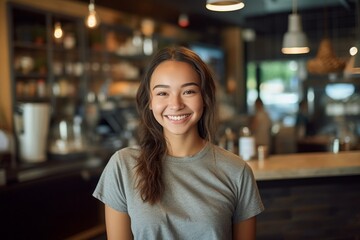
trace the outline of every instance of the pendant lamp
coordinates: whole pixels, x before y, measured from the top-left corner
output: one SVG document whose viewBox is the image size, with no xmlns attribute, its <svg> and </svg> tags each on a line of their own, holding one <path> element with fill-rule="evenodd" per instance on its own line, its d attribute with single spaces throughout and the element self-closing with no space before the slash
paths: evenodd
<svg viewBox="0 0 360 240">
<path fill-rule="evenodd" d="M 85 22 L 86 26 L 90 28 L 94 28 L 98 26 L 100 23 L 100 19 L 98 15 L 95 10 L 95 0 L 90 0 L 88 7 L 89 12 L 86 18 L 85 17 Z"/>
<path fill-rule="evenodd" d="M 222 12 L 239 10 L 240 9 L 244 8 L 245 4 L 240 0 L 207 0 L 206 7 L 209 10 L 214 11 L 218 11 Z"/>
<path fill-rule="evenodd" d="M 282 53 L 287 54 L 301 54 L 308 53 L 310 50 L 308 46 L 308 43 L 307 38 L 304 32 L 302 31 L 301 16 L 297 14 L 296 6 L 296 0 L 293 0 L 293 10 L 292 14 L 289 15 L 288 20 L 288 32 L 286 32 L 283 39 L 282 52 Z"/>
<path fill-rule="evenodd" d="M 327 8 L 324 8 L 324 36 L 321 41 L 318 49 L 315 58 L 311 59 L 307 61 L 307 69 L 309 73 L 314 74 L 326 74 L 339 73 L 343 71 L 345 66 L 345 61 L 342 59 L 337 57 L 332 45 L 331 39 L 330 39 L 328 31 L 328 14 Z"/>
<path fill-rule="evenodd" d="M 333 47 L 330 38 L 326 37 L 321 40 L 317 54 L 315 58 L 308 60 L 307 65 L 307 69 L 309 73 L 316 74 L 321 74 L 338 73 L 343 71 L 345 66 L 345 62 L 344 60 L 337 57 L 333 49 Z"/>
<path fill-rule="evenodd" d="M 54 34 L 55 39 L 61 39 L 63 35 L 63 32 L 62 27 L 60 22 L 56 22 L 54 25 L 54 31 L 53 36 Z"/>
</svg>

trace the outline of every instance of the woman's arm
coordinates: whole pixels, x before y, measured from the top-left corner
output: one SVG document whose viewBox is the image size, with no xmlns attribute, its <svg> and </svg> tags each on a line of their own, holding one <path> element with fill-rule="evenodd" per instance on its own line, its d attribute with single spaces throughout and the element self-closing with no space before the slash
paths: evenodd
<svg viewBox="0 0 360 240">
<path fill-rule="evenodd" d="M 110 240 L 132 240 L 133 238 L 131 230 L 131 223 L 129 215 L 125 213 L 117 211 L 106 205 L 105 206 L 105 218 L 107 235 L 107 239 Z"/>
<path fill-rule="evenodd" d="M 256 238 L 256 217 L 253 217 L 246 220 L 245 220 L 233 225 L 233 240 L 255 240 Z"/>
</svg>

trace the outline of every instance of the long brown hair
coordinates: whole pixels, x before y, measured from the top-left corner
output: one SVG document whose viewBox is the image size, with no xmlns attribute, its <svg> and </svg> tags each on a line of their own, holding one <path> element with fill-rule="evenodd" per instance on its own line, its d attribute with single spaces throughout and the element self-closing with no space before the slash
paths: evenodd
<svg viewBox="0 0 360 240">
<path fill-rule="evenodd" d="M 167 153 L 167 149 L 166 140 L 163 134 L 162 126 L 156 121 L 150 108 L 151 95 L 150 90 L 150 82 L 152 74 L 159 64 L 165 61 L 169 60 L 185 62 L 191 65 L 198 74 L 201 82 L 201 92 L 204 104 L 204 111 L 202 116 L 198 123 L 198 129 L 200 137 L 209 141 L 213 140 L 215 129 L 215 108 L 216 104 L 215 93 L 215 85 L 212 73 L 205 63 L 201 59 L 198 55 L 189 49 L 184 47 L 168 47 L 157 52 L 150 62 L 143 78 L 140 83 L 136 98 L 138 112 L 140 116 L 139 135 L 139 141 L 141 150 L 136 167 L 137 181 L 136 187 L 140 192 L 142 200 L 151 204 L 158 202 L 161 198 L 164 191 L 164 185 L 162 179 L 162 161 Z"/>
</svg>

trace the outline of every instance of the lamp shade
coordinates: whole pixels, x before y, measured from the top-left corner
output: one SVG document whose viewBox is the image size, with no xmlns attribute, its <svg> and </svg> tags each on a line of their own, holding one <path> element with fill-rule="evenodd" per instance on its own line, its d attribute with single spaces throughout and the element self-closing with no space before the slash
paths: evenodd
<svg viewBox="0 0 360 240">
<path fill-rule="evenodd" d="M 209 10 L 214 11 L 221 11 L 225 12 L 226 11 L 233 11 L 241 9 L 246 5 L 240 0 L 207 0 L 206 8 Z"/>
<path fill-rule="evenodd" d="M 289 15 L 288 24 L 288 32 L 285 33 L 283 40 L 282 52 L 285 54 L 301 54 L 308 53 L 310 50 L 308 46 L 308 43 L 307 38 L 305 34 L 302 30 L 301 19 L 300 15 L 294 13 Z"/>
<path fill-rule="evenodd" d="M 316 74 L 321 74 L 338 73 L 343 71 L 346 63 L 343 59 L 336 57 L 336 55 L 333 49 L 331 42 L 329 38 L 326 37 L 321 40 L 319 48 L 316 57 L 307 61 L 307 69 L 309 73 Z"/>
</svg>

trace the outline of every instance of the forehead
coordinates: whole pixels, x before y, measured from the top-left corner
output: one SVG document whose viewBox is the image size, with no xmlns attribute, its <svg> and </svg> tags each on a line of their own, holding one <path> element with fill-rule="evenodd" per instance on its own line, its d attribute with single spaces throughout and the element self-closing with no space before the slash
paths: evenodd
<svg viewBox="0 0 360 240">
<path fill-rule="evenodd" d="M 197 72 L 191 64 L 186 62 L 173 60 L 166 60 L 158 65 L 154 70 L 151 76 L 150 80 L 150 84 L 154 82 L 154 81 L 169 80 L 174 80 L 174 82 L 177 80 L 183 80 L 194 81 L 198 83 L 200 82 L 200 78 L 198 73 Z"/>
</svg>

